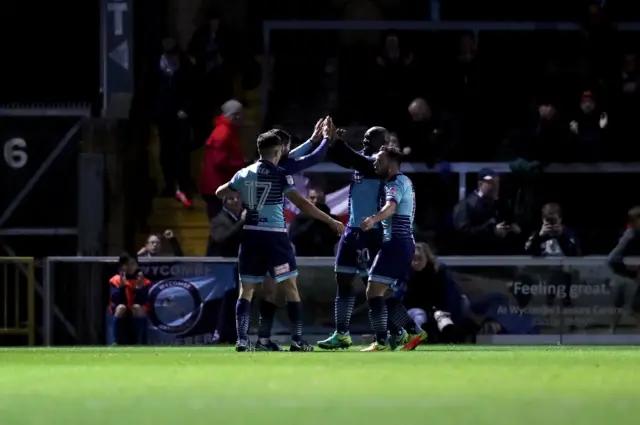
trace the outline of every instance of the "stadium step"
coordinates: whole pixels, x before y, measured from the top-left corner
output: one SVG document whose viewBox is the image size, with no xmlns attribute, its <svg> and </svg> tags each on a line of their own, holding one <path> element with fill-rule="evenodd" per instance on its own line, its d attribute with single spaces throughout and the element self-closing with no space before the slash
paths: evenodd
<svg viewBox="0 0 640 425">
<path fill-rule="evenodd" d="M 208 238 L 205 233 L 205 237 L 199 238 L 183 238 L 180 236 L 176 236 L 178 237 L 185 256 L 193 256 L 197 257 L 201 256 L 205 256 L 208 242 Z"/>
<path fill-rule="evenodd" d="M 193 209 L 185 211 L 174 210 L 158 211 L 154 211 L 149 218 L 148 223 L 150 228 L 157 228 L 172 229 L 174 232 L 183 228 L 203 228 L 208 229 L 209 223 L 205 211 Z"/>
<path fill-rule="evenodd" d="M 180 202 L 173 198 L 155 197 L 153 203 L 153 211 L 161 211 L 165 212 L 170 211 L 183 212 L 188 211 Z M 203 199 L 196 195 L 192 200 L 194 210 L 202 211 L 206 211 L 206 204 Z"/>
<path fill-rule="evenodd" d="M 185 255 L 190 256 L 201 256 L 205 255 L 209 232 L 209 222 L 206 212 L 206 203 L 199 197 L 194 197 L 192 201 L 194 206 L 189 210 L 177 201 L 171 198 L 164 198 L 156 197 L 153 202 L 153 209 L 148 221 L 151 232 L 161 234 L 168 229 L 172 230 L 183 248 Z"/>
</svg>

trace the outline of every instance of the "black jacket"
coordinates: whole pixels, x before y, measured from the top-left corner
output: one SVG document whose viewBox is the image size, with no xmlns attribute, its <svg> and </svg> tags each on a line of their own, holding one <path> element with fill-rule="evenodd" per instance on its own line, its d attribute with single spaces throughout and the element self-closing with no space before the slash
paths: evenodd
<svg viewBox="0 0 640 425">
<path fill-rule="evenodd" d="M 163 121 L 170 119 L 177 119 L 177 113 L 182 110 L 189 115 L 193 108 L 192 103 L 192 77 L 193 75 L 191 65 L 186 61 L 182 61 L 181 67 L 172 73 L 159 71 L 157 91 L 155 105 L 157 119 Z"/>
<path fill-rule="evenodd" d="M 576 237 L 573 231 L 568 228 L 563 226 L 563 231 L 561 235 L 548 235 L 540 236 L 538 231 L 533 232 L 532 236 L 527 241 L 525 245 L 525 253 L 535 256 L 580 256 L 580 248 Z"/>
<path fill-rule="evenodd" d="M 636 278 L 638 275 L 638 271 L 627 267 L 624 263 L 624 257 L 633 256 L 640 256 L 640 232 L 634 229 L 627 229 L 622 236 L 616 246 L 611 252 L 608 257 L 608 264 L 612 271 L 618 275 L 629 278 Z"/>
<path fill-rule="evenodd" d="M 237 257 L 242 238 L 242 229 L 245 222 L 225 209 L 224 209 L 211 220 L 210 230 L 210 234 L 213 244 L 213 250 L 212 255 L 226 257 Z"/>
<path fill-rule="evenodd" d="M 302 214 L 300 214 L 293 219 L 290 228 L 290 238 L 296 249 L 296 255 L 301 256 L 333 256 L 335 246 L 338 241 L 338 237 L 332 229 L 327 224 Z M 330 213 L 328 206 L 324 204 L 317 204 L 317 208 L 329 215 Z"/>
</svg>

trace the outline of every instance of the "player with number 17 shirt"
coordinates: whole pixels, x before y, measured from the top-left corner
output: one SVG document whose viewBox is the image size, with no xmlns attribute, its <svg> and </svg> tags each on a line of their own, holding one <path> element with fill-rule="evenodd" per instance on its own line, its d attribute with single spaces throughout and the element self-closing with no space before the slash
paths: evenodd
<svg viewBox="0 0 640 425">
<path fill-rule="evenodd" d="M 311 351 L 312 347 L 302 339 L 302 308 L 296 282 L 297 270 L 295 258 L 288 235 L 284 215 L 284 197 L 288 199 L 304 213 L 331 226 L 339 234 L 345 229 L 342 224 L 319 210 L 295 189 L 292 177 L 285 174 L 284 170 L 276 165 L 282 157 L 285 147 L 283 141 L 273 132 L 268 132 L 259 136 L 257 145 L 260 157 L 257 162 L 237 172 L 231 181 L 219 187 L 216 192 L 217 197 L 223 198 L 232 192 L 240 192 L 246 211 L 246 215 L 238 261 L 241 287 L 236 309 L 238 340 L 236 347 L 237 351 L 249 351 L 253 348 L 248 339 L 251 310 L 251 303 L 255 289 L 262 283 L 267 274 L 283 287 L 290 321 L 292 338 L 291 351 Z"/>
</svg>

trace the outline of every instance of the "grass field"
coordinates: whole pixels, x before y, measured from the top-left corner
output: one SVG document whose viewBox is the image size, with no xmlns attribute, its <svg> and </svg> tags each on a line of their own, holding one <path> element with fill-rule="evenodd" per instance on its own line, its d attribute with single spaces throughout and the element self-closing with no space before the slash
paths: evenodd
<svg viewBox="0 0 640 425">
<path fill-rule="evenodd" d="M 360 353 L 355 351 L 338 352 L 237 354 L 231 348 L 118 348 L 8 349 L 0 350 L 0 425 L 66 424 L 115 425 L 283 424 L 326 425 L 350 424 L 459 425 L 541 425 L 638 424 L 638 406 L 640 391 L 640 348 L 491 348 L 487 347 L 455 348 L 426 348 L 413 352 Z"/>
</svg>

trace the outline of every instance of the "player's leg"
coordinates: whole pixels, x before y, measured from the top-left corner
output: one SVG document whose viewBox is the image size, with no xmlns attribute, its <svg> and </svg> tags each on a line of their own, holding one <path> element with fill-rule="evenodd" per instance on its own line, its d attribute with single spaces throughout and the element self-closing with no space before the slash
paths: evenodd
<svg viewBox="0 0 640 425">
<path fill-rule="evenodd" d="M 112 330 L 114 338 L 114 345 L 119 345 L 124 343 L 124 339 L 123 339 L 125 332 L 124 326 L 126 317 L 128 313 L 128 310 L 126 306 L 122 304 L 119 304 L 112 308 L 112 313 L 113 317 L 112 324 Z"/>
<path fill-rule="evenodd" d="M 306 352 L 313 351 L 313 346 L 311 345 L 303 339 L 303 317 L 302 304 L 297 285 L 296 277 L 292 276 L 280 282 L 287 304 L 287 311 L 291 326 L 291 342 L 290 351 L 301 352 Z"/>
<path fill-rule="evenodd" d="M 287 311 L 290 322 L 291 330 L 291 342 L 290 351 L 312 351 L 314 348 L 302 339 L 303 322 L 302 305 L 301 299 L 298 291 L 296 279 L 298 274 L 295 256 L 289 239 L 285 232 L 277 237 L 274 237 L 273 244 L 270 248 L 269 254 L 270 262 L 269 273 L 277 284 L 281 287 L 285 297 L 287 305 Z"/>
<path fill-rule="evenodd" d="M 372 275 L 369 279 L 368 285 L 366 291 L 366 295 L 370 310 L 369 314 L 371 323 L 375 336 L 374 342 L 368 347 L 360 351 L 385 351 L 391 348 L 388 341 L 388 314 L 385 299 L 385 293 L 391 283 L 384 280 L 379 276 Z"/>
<path fill-rule="evenodd" d="M 251 304 L 256 288 L 263 280 L 267 270 L 264 256 L 259 252 L 260 242 L 260 235 L 256 232 L 244 232 L 244 239 L 239 252 L 238 267 L 240 278 L 240 288 L 238 300 L 236 304 L 236 322 L 237 336 L 236 351 L 243 352 L 250 351 L 252 347 L 249 340 L 248 334 L 251 318 Z"/>
<path fill-rule="evenodd" d="M 401 280 L 405 278 L 413 256 L 414 248 L 412 241 L 400 241 L 398 242 L 390 242 L 383 246 L 376 257 L 370 271 L 369 283 L 367 289 L 367 298 L 369 303 L 372 326 L 376 335 L 376 339 L 372 345 L 362 351 L 377 351 L 386 350 L 391 348 L 387 338 L 388 316 L 389 312 L 385 298 L 385 294 L 389 288 L 394 286 Z M 405 321 L 393 321 L 398 329 L 404 328 Z M 398 312 L 397 307 L 400 303 L 391 302 L 392 312 Z M 419 333 L 420 336 L 426 338 L 426 334 Z M 411 337 L 408 343 L 412 341 Z"/>
<path fill-rule="evenodd" d="M 394 323 L 395 327 L 404 330 L 396 337 L 393 345 L 402 346 L 404 350 L 413 350 L 422 342 L 427 339 L 427 334 L 413 319 L 409 314 L 399 298 L 393 296 L 387 299 L 387 307 L 390 321 Z M 392 338 L 395 338 L 392 333 Z"/>
<path fill-rule="evenodd" d="M 146 343 L 147 324 L 148 324 L 146 311 L 145 311 L 144 307 L 138 304 L 134 304 L 131 309 L 133 324 L 134 332 L 135 330 L 136 343 L 141 345 Z"/>
<path fill-rule="evenodd" d="M 285 351 L 277 342 L 271 340 L 271 334 L 276 310 L 277 310 L 276 300 L 277 292 L 277 285 L 274 279 L 270 276 L 266 276 L 263 283 L 262 290 L 262 298 L 260 304 L 260 313 L 258 329 L 258 340 L 255 346 L 256 351 Z"/>
<path fill-rule="evenodd" d="M 349 333 L 351 316 L 355 305 L 355 294 L 354 281 L 359 271 L 358 267 L 357 248 L 356 244 L 357 240 L 356 230 L 347 227 L 339 242 L 336 254 L 335 273 L 335 277 L 337 286 L 334 307 L 334 317 L 336 329 L 327 339 L 316 342 L 319 348 L 330 350 L 333 349 L 343 349 L 348 348 L 353 344 Z"/>
<path fill-rule="evenodd" d="M 248 335 L 251 318 L 251 304 L 255 290 L 259 283 L 247 276 L 241 276 L 239 297 L 236 306 L 236 320 L 237 336 L 236 351 L 243 352 L 252 350 Z M 258 278 L 261 282 L 262 277 Z"/>
</svg>

